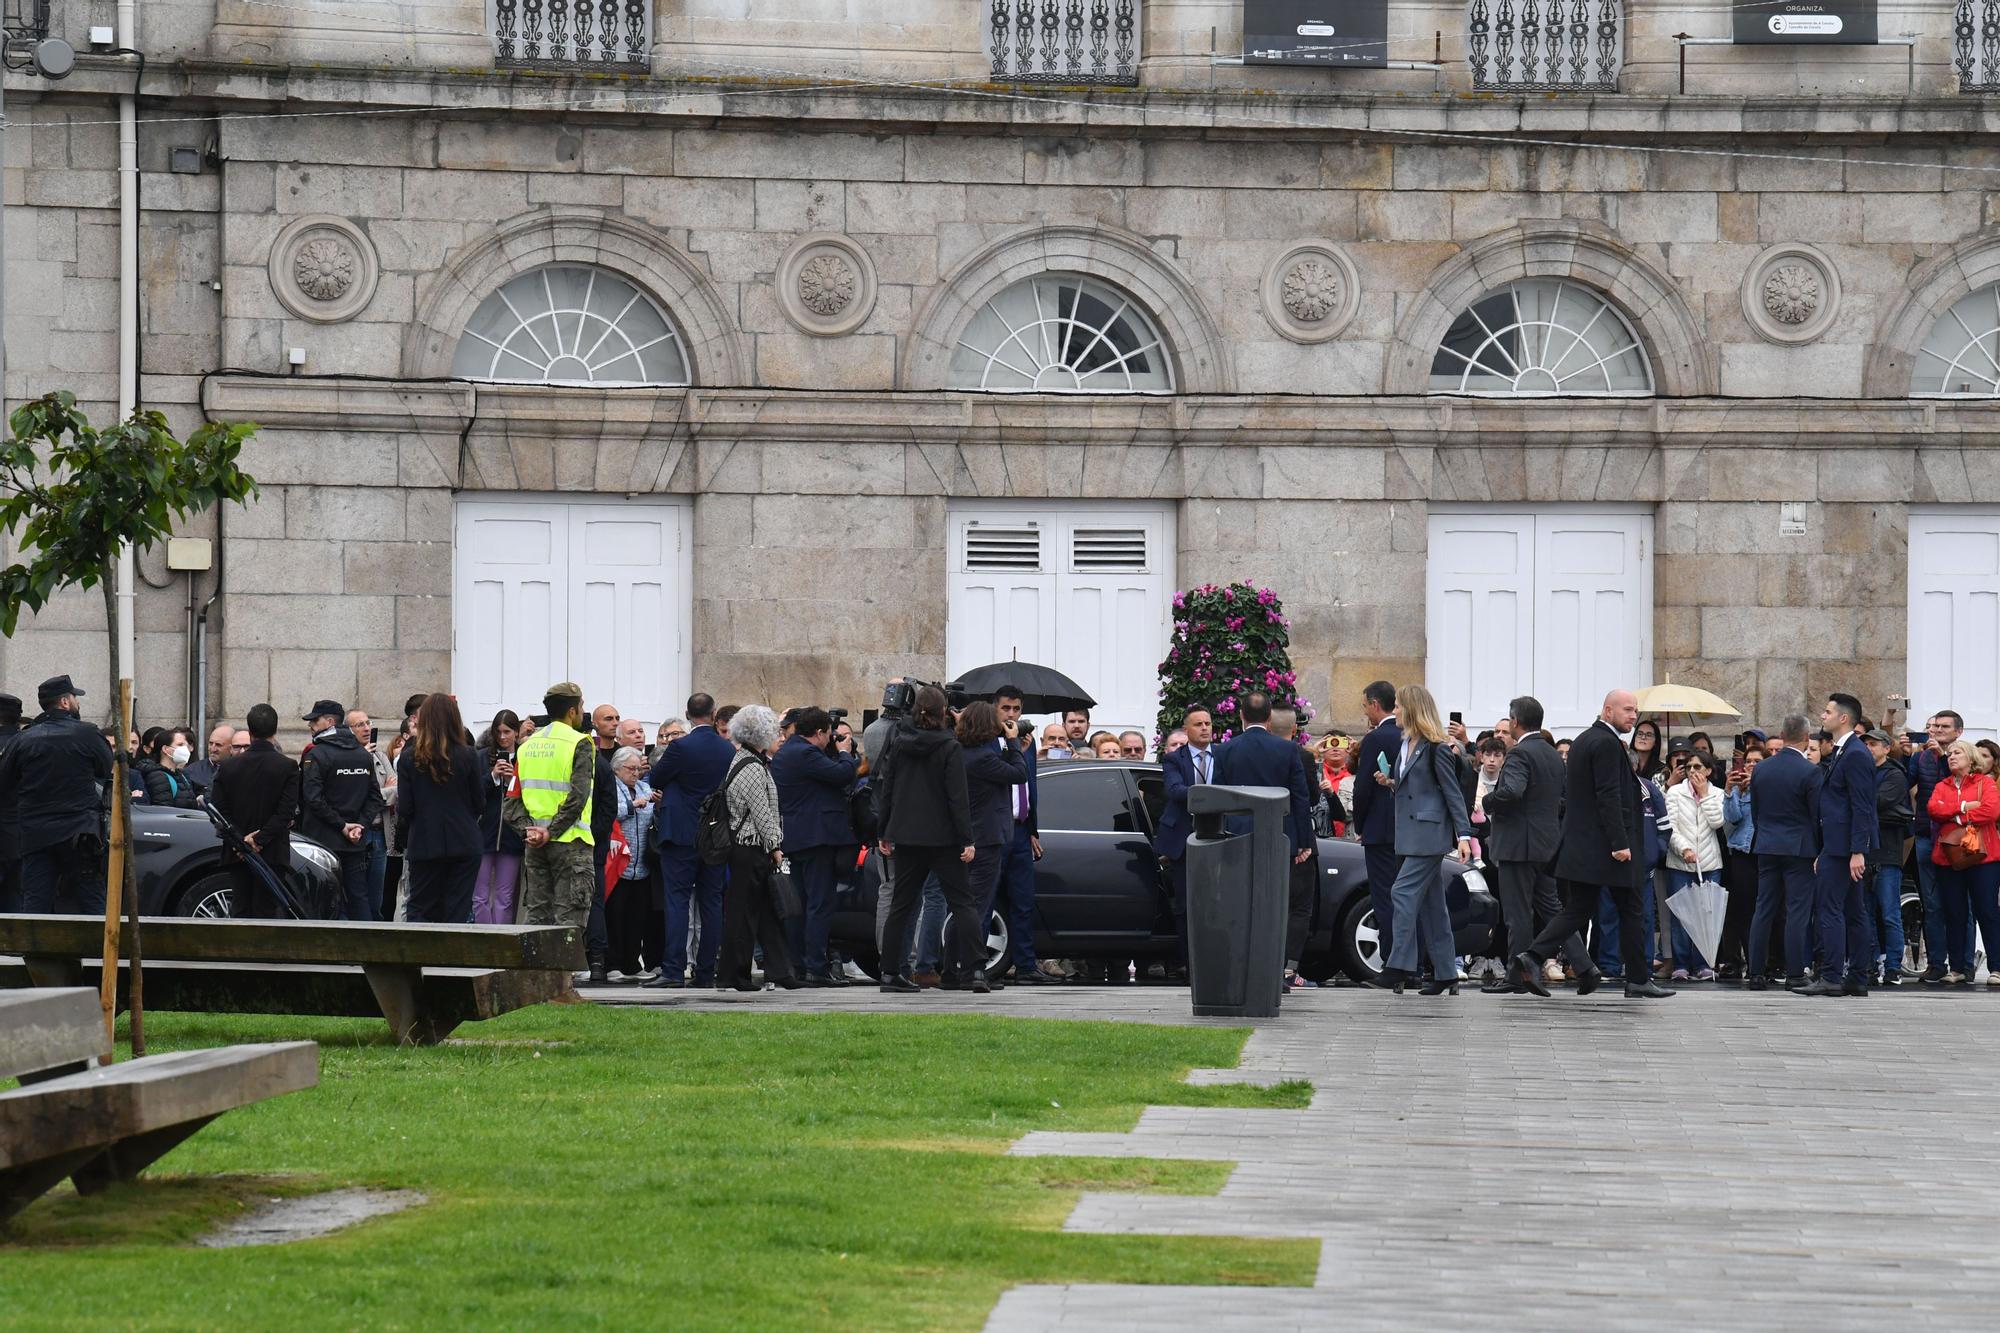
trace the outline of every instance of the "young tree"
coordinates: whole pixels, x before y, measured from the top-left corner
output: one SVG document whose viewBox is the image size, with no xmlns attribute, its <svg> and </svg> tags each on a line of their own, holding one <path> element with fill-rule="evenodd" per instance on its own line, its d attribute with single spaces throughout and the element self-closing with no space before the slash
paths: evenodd
<svg viewBox="0 0 2000 1333">
<path fill-rule="evenodd" d="M 1159 666 L 1162 691 L 1155 746 L 1177 725 L 1190 707 L 1212 707 L 1218 742 L 1241 729 L 1237 712 L 1242 694 L 1261 689 L 1270 696 L 1273 706 L 1297 708 L 1301 727 L 1313 717 L 1311 703 L 1296 694 L 1296 676 L 1288 654 L 1289 622 L 1274 591 L 1238 582 L 1225 585 L 1206 584 L 1174 597 L 1174 629 L 1167 658 Z"/>
<path fill-rule="evenodd" d="M 73 394 L 62 390 L 24 404 L 10 416 L 11 435 L 0 448 L 0 530 L 15 537 L 21 558 L 0 570 L 0 635 L 13 636 L 23 609 L 37 611 L 60 589 L 100 587 L 105 606 L 112 721 L 119 726 L 118 684 L 131 665 L 120 661 L 114 568 L 121 548 L 145 549 L 170 535 L 175 523 L 218 502 L 239 502 L 256 491 L 254 480 L 236 466 L 243 443 L 257 428 L 249 423 L 207 423 L 183 441 L 176 438 L 160 412 L 136 409 L 128 420 L 99 431 L 77 407 Z M 122 731 L 114 752 L 114 783 L 121 830 L 130 827 L 130 798 Z M 131 857 L 124 856 L 120 893 L 137 913 Z M 134 995 L 134 1048 L 141 1045 Z M 115 976 L 114 956 L 107 958 L 107 978 Z M 108 948 L 117 932 L 107 925 Z"/>
</svg>

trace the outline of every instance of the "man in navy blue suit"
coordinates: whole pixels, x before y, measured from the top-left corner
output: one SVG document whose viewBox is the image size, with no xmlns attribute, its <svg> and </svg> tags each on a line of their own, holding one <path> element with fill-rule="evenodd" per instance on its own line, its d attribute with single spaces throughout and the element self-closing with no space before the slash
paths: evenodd
<svg viewBox="0 0 2000 1333">
<path fill-rule="evenodd" d="M 1758 860 L 1758 885 L 1749 945 L 1747 990 L 1765 990 L 1770 934 L 1781 901 L 1786 919 L 1784 958 L 1795 984 L 1803 985 L 1812 953 L 1810 927 L 1813 909 L 1813 858 L 1819 853 L 1818 797 L 1825 775 L 1804 754 L 1809 735 L 1807 719 L 1800 715 L 1786 716 L 1780 730 L 1781 749 L 1758 764 L 1749 783 L 1755 820 L 1753 850 Z"/>
<path fill-rule="evenodd" d="M 1285 827 L 1295 865 L 1305 860 L 1312 854 L 1314 832 L 1310 816 L 1311 797 L 1295 743 L 1284 740 L 1268 731 L 1272 708 L 1269 696 L 1260 690 L 1244 694 L 1238 702 L 1244 729 L 1217 752 L 1215 782 L 1222 785 L 1274 787 L 1289 790 L 1290 798 Z"/>
<path fill-rule="evenodd" d="M 698 812 L 703 800 L 721 784 L 736 748 L 716 731 L 712 696 L 697 692 L 686 701 L 687 734 L 663 748 L 647 780 L 660 799 L 653 826 L 659 847 L 663 877 L 666 924 L 666 957 L 659 978 L 644 984 L 657 989 L 685 986 L 691 900 L 699 914 L 700 934 L 692 984 L 703 987 L 713 986 L 720 939 L 726 866 L 703 864 L 694 846 Z"/>
<path fill-rule="evenodd" d="M 1399 761 L 1403 739 L 1396 716 L 1396 689 L 1390 681 L 1378 680 L 1364 687 L 1362 708 L 1371 728 L 1358 745 L 1351 769 L 1354 776 L 1352 819 L 1364 849 L 1368 886 L 1378 933 L 1379 957 L 1385 964 L 1391 945 L 1392 907 L 1390 893 L 1401 864 L 1394 850 L 1394 794 L 1386 779 L 1378 780 L 1384 771 L 1379 762 L 1385 757 L 1392 767 Z"/>
<path fill-rule="evenodd" d="M 998 884 L 999 893 L 1006 901 L 1013 983 L 1034 985 L 1055 981 L 1040 971 L 1035 950 L 1035 864 L 1042 856 L 1038 823 L 1037 751 L 1032 726 L 1024 734 L 1019 727 L 1025 698 L 1019 689 L 1005 684 L 995 692 L 993 700 L 1004 731 L 995 745 L 1013 745 L 1021 751 L 1027 773 L 1027 783 L 1011 787 L 1014 835 L 1004 852 Z"/>
<path fill-rule="evenodd" d="M 1211 710 L 1201 705 L 1188 709 L 1181 725 L 1189 743 L 1162 758 L 1165 802 L 1153 846 L 1166 864 L 1171 891 L 1171 904 L 1185 962 L 1187 893 L 1185 849 L 1193 827 L 1186 803 L 1189 787 L 1214 781 L 1217 752 L 1213 747 L 1213 724 Z"/>
<path fill-rule="evenodd" d="M 1874 761 L 1860 735 L 1863 708 L 1853 695 L 1833 693 L 1822 712 L 1822 727 L 1833 736 L 1831 760 L 1817 802 L 1820 843 L 1814 901 L 1822 967 L 1813 984 L 1792 988 L 1800 994 L 1866 996 L 1873 949 L 1861 891 L 1869 857 L 1879 844 Z"/>
<path fill-rule="evenodd" d="M 845 976 L 830 971 L 827 957 L 831 920 L 836 904 L 839 861 L 843 854 L 851 867 L 858 844 L 850 820 L 848 793 L 858 779 L 858 761 L 851 752 L 851 736 L 844 754 L 832 746 L 833 720 L 823 708 L 807 707 L 798 711 L 794 731 L 771 760 L 770 772 L 777 790 L 783 833 L 782 849 L 788 858 L 806 910 L 786 924 L 787 937 L 806 987 L 824 987 L 849 984 Z"/>
</svg>

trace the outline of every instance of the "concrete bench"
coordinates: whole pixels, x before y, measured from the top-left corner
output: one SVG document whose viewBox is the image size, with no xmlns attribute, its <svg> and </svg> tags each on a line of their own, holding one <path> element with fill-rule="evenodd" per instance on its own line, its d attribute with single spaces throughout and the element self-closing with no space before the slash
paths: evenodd
<svg viewBox="0 0 2000 1333">
<path fill-rule="evenodd" d="M 104 1047 L 104 1028 L 98 991 L 79 988 L 64 988 L 30 991 L 0 992 L 0 1080 L 15 1078 L 24 1084 L 89 1069 Z"/>
<path fill-rule="evenodd" d="M 432 1045 L 464 1021 L 483 1019 L 571 993 L 571 971 L 584 965 L 582 930 L 557 926 L 455 926 L 329 922 L 144 918 L 142 924 L 148 1006 L 165 1010 L 383 1016 L 400 1043 Z M 97 980 L 103 926 L 87 918 L 13 914 L 0 916 L 0 954 L 21 956 L 21 964 L 0 967 L 0 985 L 76 986 Z"/>
<path fill-rule="evenodd" d="M 132 1178 L 223 1112 L 275 1096 L 317 1085 L 317 1044 L 291 1042 L 227 1047 L 152 1056 L 60 1076 L 0 1094 L 0 1221 L 10 1218 L 64 1178 L 71 1178 L 80 1194 L 92 1194 L 113 1182 Z"/>
</svg>

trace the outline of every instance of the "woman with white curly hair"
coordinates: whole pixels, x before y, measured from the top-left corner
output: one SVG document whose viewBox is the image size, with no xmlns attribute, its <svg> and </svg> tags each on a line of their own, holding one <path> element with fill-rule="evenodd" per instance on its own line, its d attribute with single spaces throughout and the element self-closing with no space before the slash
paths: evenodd
<svg viewBox="0 0 2000 1333">
<path fill-rule="evenodd" d="M 766 978 L 784 989 L 795 989 L 804 985 L 793 972 L 783 926 L 773 896 L 773 878 L 782 859 L 783 828 L 776 788 L 769 770 L 769 758 L 779 745 L 780 729 L 777 713 L 761 704 L 743 707 L 731 720 L 729 738 L 739 749 L 722 782 L 734 848 L 729 859 L 716 989 L 757 990 L 749 975 L 754 945 L 762 945 Z"/>
</svg>

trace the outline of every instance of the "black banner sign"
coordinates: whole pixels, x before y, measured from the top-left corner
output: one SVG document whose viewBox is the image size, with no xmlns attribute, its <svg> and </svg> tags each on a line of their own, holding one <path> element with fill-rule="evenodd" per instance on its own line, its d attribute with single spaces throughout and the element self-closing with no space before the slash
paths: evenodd
<svg viewBox="0 0 2000 1333">
<path fill-rule="evenodd" d="M 1244 59 L 1246 64 L 1384 68 L 1388 58 L 1388 23 L 1387 0 L 1244 0 Z"/>
<path fill-rule="evenodd" d="M 1738 44 L 1819 44 L 1870 45 L 1879 42 L 1876 0 L 1735 0 L 1733 7 L 1733 41 Z"/>
</svg>

